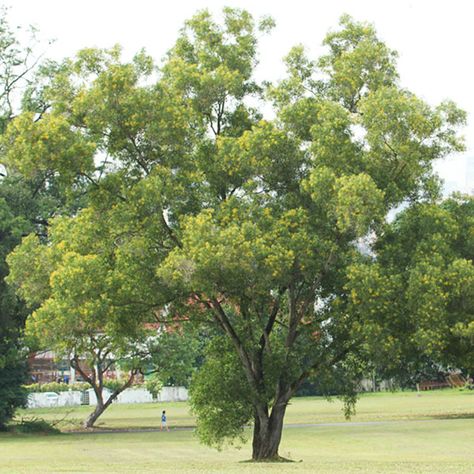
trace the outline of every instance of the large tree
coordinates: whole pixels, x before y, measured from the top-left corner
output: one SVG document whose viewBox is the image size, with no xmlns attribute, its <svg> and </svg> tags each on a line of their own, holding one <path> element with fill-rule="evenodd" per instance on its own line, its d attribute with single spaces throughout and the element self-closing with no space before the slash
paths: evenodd
<svg viewBox="0 0 474 474">
<path fill-rule="evenodd" d="M 81 225 L 72 224 L 59 246 L 61 263 L 50 275 L 46 297 L 32 316 L 32 324 L 40 324 L 56 314 L 49 297 L 74 269 L 74 259 L 84 260 L 81 281 L 101 275 L 92 305 L 98 305 L 97 290 L 107 302 L 107 322 L 144 320 L 161 308 L 160 318 L 184 318 L 215 327 L 221 334 L 209 348 L 201 373 L 194 381 L 193 406 L 198 416 L 198 431 L 204 441 L 215 445 L 240 434 L 249 422 L 253 422 L 253 460 L 277 460 L 286 406 L 298 388 L 310 376 L 342 382 L 350 409 L 371 338 L 367 313 L 353 311 L 354 300 L 347 286 L 353 266 L 366 259 L 360 240 L 376 241 L 388 212 L 403 202 L 431 198 L 439 188 L 431 170 L 433 161 L 463 147 L 455 131 L 465 116 L 449 101 L 433 108 L 399 85 L 394 52 L 378 39 L 372 26 L 343 17 L 339 29 L 325 37 L 327 53 L 316 62 L 307 58 L 302 47 L 293 48 L 286 59 L 288 78 L 265 88 L 254 80 L 257 42 L 256 23 L 246 11 L 225 9 L 223 25 L 217 24 L 205 10 L 188 21 L 157 75 L 149 58 L 143 52 L 124 65 L 117 51 L 83 50 L 75 60 L 67 61 L 46 92 L 52 106 L 40 121 L 27 114 L 14 121 L 7 132 L 10 162 L 22 170 L 52 170 L 70 181 L 81 175 L 90 181 L 89 208 L 78 216 L 97 228 L 92 245 L 97 249 L 91 256 L 80 243 Z M 42 272 L 22 273 L 12 260 L 20 292 L 35 294 L 26 283 Z M 262 120 L 263 97 L 272 101 L 277 118 Z M 78 291 L 74 286 L 63 284 L 63 295 Z M 264 18 L 258 28 L 268 30 L 273 22 Z M 120 280 L 106 277 L 120 267 Z M 62 305 L 63 299 L 58 292 L 53 304 Z M 52 249 L 35 247 L 41 256 Z M 74 256 L 67 256 L 70 245 L 75 245 Z"/>
</svg>

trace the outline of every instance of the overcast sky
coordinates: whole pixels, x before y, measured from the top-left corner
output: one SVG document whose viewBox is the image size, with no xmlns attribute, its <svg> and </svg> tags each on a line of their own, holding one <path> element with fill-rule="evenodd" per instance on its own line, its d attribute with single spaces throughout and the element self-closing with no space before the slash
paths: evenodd
<svg viewBox="0 0 474 474">
<path fill-rule="evenodd" d="M 468 125 L 463 132 L 466 138 L 468 152 L 451 157 L 436 165 L 449 191 L 458 190 L 470 192 L 474 190 L 474 76 L 473 32 L 474 6 L 473 0 L 377 0 L 287 1 L 253 0 L 170 0 L 166 1 L 140 0 L 5 0 L 3 4 L 10 6 L 9 18 L 12 25 L 36 25 L 40 30 L 42 37 L 57 40 L 47 51 L 47 56 L 57 58 L 73 55 L 77 50 L 87 46 L 108 47 L 120 42 L 128 56 L 143 47 L 159 61 L 173 44 L 184 21 L 200 9 L 206 8 L 218 14 L 224 5 L 248 9 L 254 16 L 271 15 L 276 21 L 276 27 L 272 33 L 261 40 L 259 78 L 275 80 L 283 76 L 282 58 L 294 44 L 303 43 L 315 58 L 322 52 L 321 43 L 327 31 L 336 28 L 341 14 L 348 13 L 358 20 L 369 21 L 375 25 L 380 37 L 393 49 L 399 52 L 399 68 L 402 84 L 433 105 L 446 98 L 452 99 L 468 113 Z"/>
</svg>

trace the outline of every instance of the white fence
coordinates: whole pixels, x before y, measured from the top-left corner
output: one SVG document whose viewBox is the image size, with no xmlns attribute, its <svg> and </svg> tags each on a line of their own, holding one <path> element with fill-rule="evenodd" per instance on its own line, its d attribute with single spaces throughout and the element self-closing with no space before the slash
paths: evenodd
<svg viewBox="0 0 474 474">
<path fill-rule="evenodd" d="M 161 391 L 158 394 L 156 401 L 159 402 L 184 401 L 188 401 L 188 390 L 184 387 L 179 386 L 177 387 L 163 387 Z"/>
<path fill-rule="evenodd" d="M 29 394 L 27 408 L 43 408 L 52 407 L 75 406 L 83 404 L 96 405 L 96 399 L 94 391 L 88 388 L 87 392 L 88 396 L 84 397 L 83 392 L 77 391 L 57 392 L 37 392 Z M 164 402 L 183 401 L 188 400 L 188 390 L 184 387 L 163 387 L 155 400 L 151 393 L 144 388 L 129 388 L 120 393 L 114 403 L 124 403 L 122 404 L 137 403 Z M 106 399 L 111 393 L 108 389 L 104 389 L 104 398 Z M 88 402 L 84 403 L 84 398 Z"/>
<path fill-rule="evenodd" d="M 70 391 L 66 392 L 43 392 L 45 393 L 37 392 L 29 394 L 28 399 L 28 408 L 38 408 L 55 407 L 72 406 L 76 406 L 81 404 L 82 395 L 80 391 Z"/>
<path fill-rule="evenodd" d="M 387 391 L 392 390 L 394 386 L 394 382 L 391 380 L 384 380 L 376 382 L 375 380 L 367 378 L 362 379 L 359 385 L 359 390 L 363 392 Z"/>
</svg>

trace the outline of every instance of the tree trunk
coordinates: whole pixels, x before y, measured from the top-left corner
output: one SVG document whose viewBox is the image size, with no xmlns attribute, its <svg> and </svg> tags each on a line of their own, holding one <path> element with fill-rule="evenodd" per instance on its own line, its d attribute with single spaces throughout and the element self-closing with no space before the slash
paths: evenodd
<svg viewBox="0 0 474 474">
<path fill-rule="evenodd" d="M 92 428 L 97 419 L 98 419 L 105 410 L 106 408 L 103 403 L 97 403 L 96 407 L 92 413 L 86 419 L 83 424 L 84 428 Z"/>
<path fill-rule="evenodd" d="M 112 403 L 116 399 L 120 393 L 129 387 L 133 382 L 134 378 L 137 372 L 133 370 L 127 382 L 119 388 L 114 391 L 104 403 L 103 394 L 103 386 L 102 382 L 99 387 L 97 384 L 93 384 L 93 388 L 96 395 L 97 403 L 95 410 L 90 414 L 83 424 L 84 428 L 92 428 L 97 420 L 102 414 Z"/>
<path fill-rule="evenodd" d="M 276 461 L 280 461 L 284 458 L 280 457 L 278 452 L 282 434 L 283 422 L 286 409 L 286 404 L 278 406 L 276 404 L 273 408 L 270 416 L 256 415 L 254 419 L 253 447 L 252 458 L 255 461 L 267 462 Z"/>
<path fill-rule="evenodd" d="M 95 409 L 87 418 L 84 423 L 84 428 L 91 428 L 97 420 L 102 414 L 112 403 L 123 390 L 129 386 L 129 384 L 122 387 L 111 394 L 104 404 L 103 397 L 103 387 L 99 387 L 96 391 L 97 404 Z"/>
</svg>

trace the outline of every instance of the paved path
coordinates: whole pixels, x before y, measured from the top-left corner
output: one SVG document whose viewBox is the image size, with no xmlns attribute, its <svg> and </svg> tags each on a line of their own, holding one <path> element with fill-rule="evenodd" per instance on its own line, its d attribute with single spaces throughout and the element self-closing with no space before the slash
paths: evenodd
<svg viewBox="0 0 474 474">
<path fill-rule="evenodd" d="M 422 419 L 420 420 L 393 420 L 377 421 L 355 422 L 343 422 L 321 423 L 290 423 L 284 425 L 284 429 L 301 428 L 328 427 L 351 426 L 375 426 L 388 424 L 407 423 L 421 423 L 445 421 L 449 421 L 453 419 Z M 158 432 L 162 431 L 158 428 L 137 428 L 123 429 L 119 428 L 115 429 L 99 429 L 101 428 L 85 431 L 69 431 L 64 434 L 83 434 L 87 435 L 92 434 L 105 434 L 128 433 L 137 433 Z M 171 427 L 169 432 L 180 431 L 194 431 L 196 427 Z"/>
</svg>

